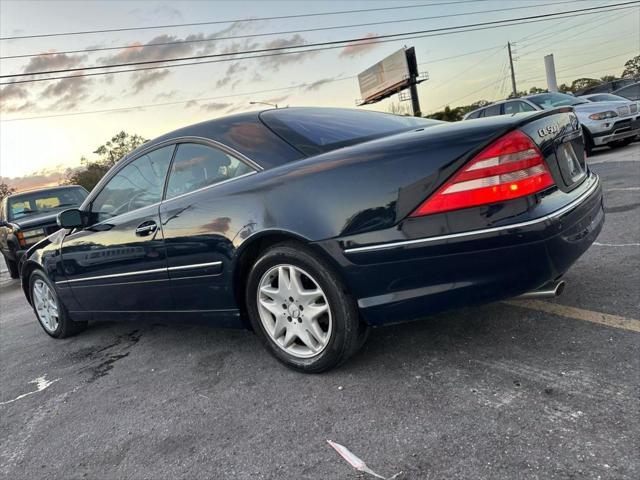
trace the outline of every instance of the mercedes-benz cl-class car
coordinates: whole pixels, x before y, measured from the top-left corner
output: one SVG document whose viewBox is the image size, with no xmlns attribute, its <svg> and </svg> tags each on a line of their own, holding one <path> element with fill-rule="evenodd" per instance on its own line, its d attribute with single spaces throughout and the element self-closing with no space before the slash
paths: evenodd
<svg viewBox="0 0 640 480">
<path fill-rule="evenodd" d="M 274 356 L 290 367 L 307 372 L 321 372 L 342 363 L 359 349 L 371 327 L 426 317 L 445 309 L 500 300 L 525 294 L 545 295 L 560 291 L 562 274 L 588 249 L 600 231 L 604 220 L 600 179 L 586 166 L 582 131 L 574 112 L 566 108 L 454 124 L 359 110 L 324 108 L 286 108 L 239 114 L 186 127 L 151 140 L 118 162 L 103 178 L 80 207 L 62 212 L 58 219 L 62 229 L 29 249 L 21 268 L 23 289 L 45 333 L 59 339 L 84 329 L 90 320 L 150 318 L 170 322 L 206 319 L 211 325 L 252 328 Z"/>
</svg>

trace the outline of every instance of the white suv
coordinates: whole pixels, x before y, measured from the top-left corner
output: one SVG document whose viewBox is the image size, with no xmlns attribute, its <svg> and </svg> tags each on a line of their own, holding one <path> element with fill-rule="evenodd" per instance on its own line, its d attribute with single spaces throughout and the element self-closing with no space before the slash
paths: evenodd
<svg viewBox="0 0 640 480">
<path fill-rule="evenodd" d="M 468 120 L 498 115 L 503 115 L 545 110 L 563 106 L 572 106 L 583 128 L 587 152 L 589 154 L 594 146 L 607 146 L 614 148 L 625 146 L 632 142 L 640 132 L 639 102 L 628 101 L 592 102 L 566 94 L 553 92 L 526 96 L 494 103 L 468 113 L 462 120 Z"/>
</svg>

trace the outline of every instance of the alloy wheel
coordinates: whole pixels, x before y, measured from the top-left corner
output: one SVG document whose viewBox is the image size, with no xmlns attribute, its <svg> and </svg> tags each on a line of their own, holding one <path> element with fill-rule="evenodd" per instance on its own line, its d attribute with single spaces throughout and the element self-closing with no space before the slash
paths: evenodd
<svg viewBox="0 0 640 480">
<path fill-rule="evenodd" d="M 262 325 L 272 341 L 280 348 L 289 354 L 298 358 L 309 358 L 320 354 L 326 347 L 331 337 L 333 325 L 331 310 L 325 293 L 314 278 L 302 268 L 292 265 L 284 264 L 271 267 L 261 278 L 257 294 L 258 311 Z"/>
<path fill-rule="evenodd" d="M 59 324 L 59 319 L 58 306 L 56 298 L 48 285 L 42 279 L 36 279 L 33 285 L 33 298 L 34 304 L 39 321 L 47 331 L 51 333 L 55 332 Z"/>
</svg>

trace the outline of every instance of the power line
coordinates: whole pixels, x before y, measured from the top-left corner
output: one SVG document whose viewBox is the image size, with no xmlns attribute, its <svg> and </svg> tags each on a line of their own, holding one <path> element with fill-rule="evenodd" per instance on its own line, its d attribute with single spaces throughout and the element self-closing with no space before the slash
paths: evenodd
<svg viewBox="0 0 640 480">
<path fill-rule="evenodd" d="M 393 20 L 343 25 L 283 31 L 210 38 L 192 39 L 179 40 L 153 43 L 149 43 L 142 45 L 125 45 L 106 47 L 98 47 L 74 50 L 58 51 L 52 51 L 37 53 L 4 56 L 0 56 L 0 60 L 60 55 L 131 49 L 141 49 L 155 47 L 174 45 L 207 43 L 225 40 L 233 40 L 278 35 L 284 35 L 298 33 L 306 33 L 342 29 L 411 22 L 427 20 L 447 18 L 462 15 L 458 13 L 450 14 Z M 472 15 L 492 13 L 530 8 L 556 5 L 561 4 L 574 3 L 580 0 L 563 0 L 550 3 L 536 4 L 524 6 L 512 7 L 469 12 L 464 12 L 464 15 Z"/>
<path fill-rule="evenodd" d="M 71 112 L 65 113 L 1 120 L 3 122 L 10 122 L 26 120 L 51 118 L 71 116 L 100 113 L 105 113 L 163 106 L 167 106 L 183 104 L 191 102 L 201 102 L 243 96 L 248 96 L 307 87 L 312 85 L 316 82 L 307 82 L 291 86 L 250 92 L 231 94 L 213 97 L 195 98 L 177 101 L 116 108 L 77 112 Z M 441 58 L 419 63 L 418 65 L 432 64 L 471 55 L 481 53 L 498 48 L 503 49 L 503 46 L 492 47 Z M 355 79 L 358 75 L 354 75 L 327 80 L 323 83 L 332 83 L 350 79 Z"/>
<path fill-rule="evenodd" d="M 499 27 L 511 22 L 531 23 L 525 20 L 541 21 L 561 15 L 572 14 L 580 15 L 591 14 L 606 7 L 608 12 L 614 7 L 633 8 L 630 6 L 640 4 L 640 0 L 602 6 L 522 17 L 449 27 L 383 35 L 375 37 L 362 37 L 307 44 L 249 50 L 226 53 L 172 58 L 168 59 L 152 60 L 95 66 L 79 67 L 63 69 L 16 74 L 0 75 L 0 78 L 19 77 L 70 72 L 144 65 L 195 60 L 209 58 L 216 58 L 255 53 L 276 52 L 281 52 L 280 54 L 293 54 L 301 52 L 282 52 L 284 50 L 299 49 L 304 48 L 362 42 L 362 44 L 385 42 L 377 39 L 388 39 L 399 37 L 403 39 L 420 38 L 413 35 L 429 33 L 438 33 L 442 34 L 456 30 L 468 28 L 490 26 Z M 57 77 L 43 79 L 30 79 L 25 82 L 52 80 L 63 78 L 71 78 L 75 76 Z M 114 72 L 101 72 L 101 74 L 128 72 L 133 70 L 121 70 Z M 171 67 L 171 65 L 164 65 L 151 68 L 164 68 Z M 256 58 L 260 56 L 233 58 L 237 60 L 244 58 Z M 23 83 L 26 81 L 15 81 L 9 83 Z M 80 76 L 89 76 L 93 74 L 83 74 Z M 521 23 L 512 23 L 516 25 Z M 136 69 L 143 70 L 146 68 Z"/>
<path fill-rule="evenodd" d="M 559 34 L 555 33 L 549 34 L 549 36 L 554 36 L 551 42 L 542 41 L 542 44 L 531 45 L 527 45 L 523 48 L 524 52 L 520 55 L 526 56 L 546 48 L 552 45 L 556 45 L 558 40 L 566 38 L 573 38 L 586 32 L 591 32 L 594 27 L 590 26 L 588 28 L 575 30 L 576 27 L 580 27 L 597 22 L 601 22 L 606 18 L 609 23 L 626 16 L 626 12 L 619 14 L 608 12 L 606 14 L 600 15 L 596 18 L 589 19 L 588 21 L 578 23 L 571 26 L 569 30 Z"/>
<path fill-rule="evenodd" d="M 15 40 L 22 39 L 65 36 L 132 31 L 174 28 L 181 27 L 211 25 L 230 23 L 244 23 L 269 20 L 273 20 L 314 17 L 380 11 L 421 8 L 424 7 L 449 5 L 484 2 L 489 0 L 457 0 L 434 3 L 427 3 L 411 5 L 404 5 L 389 7 L 372 8 L 351 10 L 346 10 L 334 12 L 324 12 L 276 16 L 256 18 L 232 19 L 201 22 L 196 22 L 177 24 L 170 24 L 150 26 L 106 29 L 69 32 L 64 32 L 28 35 L 5 37 L 0 37 L 0 40 Z"/>
</svg>

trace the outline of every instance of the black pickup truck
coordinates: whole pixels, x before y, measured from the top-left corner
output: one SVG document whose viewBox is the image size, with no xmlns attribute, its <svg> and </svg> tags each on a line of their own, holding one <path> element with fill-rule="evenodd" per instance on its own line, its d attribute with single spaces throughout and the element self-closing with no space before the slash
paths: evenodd
<svg viewBox="0 0 640 480">
<path fill-rule="evenodd" d="M 0 204 L 0 250 L 4 258 L 11 277 L 18 278 L 19 274 L 18 264 L 21 257 L 28 248 L 45 238 L 59 229 L 56 219 L 58 213 L 68 208 L 79 206 L 89 193 L 82 187 L 77 185 L 70 186 L 47 188 L 22 192 L 5 197 Z"/>
</svg>

